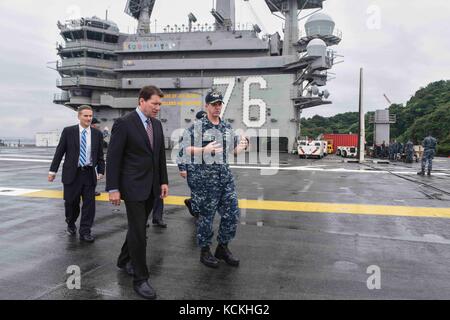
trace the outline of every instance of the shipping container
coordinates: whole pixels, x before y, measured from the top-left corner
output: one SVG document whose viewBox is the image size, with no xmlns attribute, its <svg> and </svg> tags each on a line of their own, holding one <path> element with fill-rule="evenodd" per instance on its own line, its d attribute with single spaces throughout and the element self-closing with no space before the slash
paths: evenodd
<svg viewBox="0 0 450 320">
<path fill-rule="evenodd" d="M 333 151 L 333 153 L 335 153 L 337 149 L 337 147 L 344 146 L 352 146 L 357 147 L 358 145 L 358 135 L 356 134 L 323 134 L 323 139 L 328 141 L 332 141 Z"/>
</svg>

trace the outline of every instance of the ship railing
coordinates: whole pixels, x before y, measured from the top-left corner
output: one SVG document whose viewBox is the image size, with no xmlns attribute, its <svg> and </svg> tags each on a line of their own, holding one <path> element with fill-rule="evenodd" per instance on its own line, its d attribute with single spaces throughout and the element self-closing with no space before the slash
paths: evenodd
<svg viewBox="0 0 450 320">
<path fill-rule="evenodd" d="M 118 80 L 114 79 L 109 79 L 90 77 L 78 76 L 80 77 L 69 77 L 57 79 L 57 87 L 90 86 L 95 87 L 114 88 L 118 88 L 119 84 Z"/>
<path fill-rule="evenodd" d="M 69 92 L 63 92 L 59 93 L 55 93 L 54 95 L 54 97 L 53 101 L 70 101 L 70 96 Z"/>
<path fill-rule="evenodd" d="M 373 114 L 374 115 L 369 115 L 369 123 L 384 124 L 392 124 L 396 123 L 396 115 L 394 114 L 389 114 L 389 116 L 387 117 L 383 115 L 379 115 Z"/>
<path fill-rule="evenodd" d="M 314 26 L 315 27 L 304 28 L 306 29 L 300 31 L 299 38 L 306 38 L 312 36 L 332 36 L 337 38 L 342 39 L 342 31 L 334 27 Z"/>
<path fill-rule="evenodd" d="M 88 58 L 82 57 L 84 58 L 72 58 L 64 59 L 58 63 L 58 67 L 61 68 L 67 68 L 74 67 L 87 66 L 100 68 L 111 69 L 118 67 L 118 63 L 117 61 L 98 59 L 92 58 Z"/>
<path fill-rule="evenodd" d="M 119 49 L 121 47 L 117 44 L 109 43 L 101 42 L 103 41 L 89 40 L 76 40 L 74 41 L 70 41 L 65 43 L 65 47 L 63 48 L 70 49 L 77 49 L 77 48 L 81 49 L 85 47 L 87 47 L 104 50 L 110 51 L 114 51 Z"/>
<path fill-rule="evenodd" d="M 197 32 L 211 32 L 216 31 L 216 28 L 214 24 L 211 24 L 205 23 L 203 24 L 198 24 L 192 25 L 190 28 L 189 26 L 184 24 L 180 25 L 174 24 L 176 25 L 169 25 L 162 27 L 163 33 L 174 33 Z M 238 23 L 237 25 L 236 23 L 234 30 L 237 31 L 253 31 L 254 29 L 253 24 L 249 23 L 245 24 L 246 23 Z"/>
<path fill-rule="evenodd" d="M 64 24 L 59 21 L 57 23 L 58 28 L 63 31 L 66 30 L 73 30 L 78 29 L 82 27 L 90 27 L 102 30 L 108 30 L 113 31 L 119 33 L 119 30 L 115 24 L 113 26 L 112 24 L 103 22 L 104 21 L 89 19 L 82 18 L 80 19 L 67 20 Z"/>
</svg>

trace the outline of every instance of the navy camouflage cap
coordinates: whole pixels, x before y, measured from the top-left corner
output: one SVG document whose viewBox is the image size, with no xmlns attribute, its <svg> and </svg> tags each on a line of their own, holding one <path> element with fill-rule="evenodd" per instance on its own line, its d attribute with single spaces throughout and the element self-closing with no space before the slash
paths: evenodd
<svg viewBox="0 0 450 320">
<path fill-rule="evenodd" d="M 215 91 L 209 91 L 207 95 L 205 100 L 206 104 L 212 104 L 218 102 L 223 102 L 223 96 L 221 92 Z"/>
</svg>

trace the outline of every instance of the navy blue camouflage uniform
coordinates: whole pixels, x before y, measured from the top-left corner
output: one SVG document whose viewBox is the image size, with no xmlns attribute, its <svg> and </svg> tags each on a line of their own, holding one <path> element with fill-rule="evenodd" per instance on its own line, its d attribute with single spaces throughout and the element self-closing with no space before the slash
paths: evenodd
<svg viewBox="0 0 450 320">
<path fill-rule="evenodd" d="M 199 190 L 199 185 L 194 183 L 192 176 L 193 174 L 195 177 L 195 166 L 191 163 L 190 159 L 187 160 L 188 156 L 185 156 L 185 150 L 186 146 L 183 147 L 183 140 L 180 141 L 180 150 L 176 160 L 179 172 L 186 172 L 187 176 L 186 177 L 188 185 L 191 191 L 191 196 L 190 201 L 192 210 L 194 213 L 198 213 L 200 211 L 197 199 L 197 195 Z"/>
<path fill-rule="evenodd" d="M 388 147 L 389 159 L 390 160 L 394 160 L 394 142 L 391 142 Z"/>
<path fill-rule="evenodd" d="M 428 163 L 428 173 L 429 175 L 432 169 L 432 161 L 434 157 L 436 149 L 437 142 L 435 138 L 430 135 L 423 140 L 422 145 L 424 148 L 424 152 L 422 157 L 421 166 L 422 173 L 426 172 L 425 171 L 426 166 Z"/>
<path fill-rule="evenodd" d="M 181 149 L 184 155 L 184 163 L 189 173 L 187 177 L 189 186 L 194 194 L 192 197 L 193 201 L 192 206 L 192 210 L 198 210 L 199 216 L 197 223 L 197 241 L 199 246 L 203 248 L 211 245 L 213 236 L 213 222 L 217 211 L 221 217 L 220 225 L 217 238 L 218 244 L 227 245 L 235 236 L 238 222 L 239 222 L 240 213 L 234 179 L 228 163 L 228 158 L 237 145 L 237 139 L 230 125 L 221 119 L 219 125 L 214 125 L 205 116 L 189 128 L 185 130 Z M 213 158 L 207 156 L 188 156 L 185 149 L 190 146 L 197 147 L 204 147 L 212 141 L 215 141 L 222 145 L 224 150 L 223 154 L 213 155 Z"/>
<path fill-rule="evenodd" d="M 406 160 L 407 163 L 411 163 L 413 162 L 414 154 L 414 146 L 412 142 L 412 141 L 409 140 L 406 144 L 405 146 Z"/>
</svg>

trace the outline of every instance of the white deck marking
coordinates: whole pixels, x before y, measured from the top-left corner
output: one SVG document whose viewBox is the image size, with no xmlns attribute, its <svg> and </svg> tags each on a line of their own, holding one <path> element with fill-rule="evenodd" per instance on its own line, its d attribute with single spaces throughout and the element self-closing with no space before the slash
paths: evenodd
<svg viewBox="0 0 450 320">
<path fill-rule="evenodd" d="M 230 168 L 234 169 L 238 169 L 257 170 L 267 171 L 268 175 L 272 175 L 276 171 L 310 171 L 327 172 L 350 173 L 365 173 L 380 174 L 388 174 L 390 173 L 406 175 L 415 175 L 418 173 L 415 171 L 390 171 L 383 170 L 361 169 L 330 168 L 321 168 L 305 166 L 293 166 L 289 167 L 269 166 L 262 166 L 240 165 L 230 165 Z M 25 162 L 51 163 L 52 160 L 37 159 L 21 158 L 6 158 L 0 156 L 0 161 Z M 436 176 L 450 176 L 450 173 L 434 172 L 433 175 Z M 172 163 L 168 163 L 167 166 L 170 167 L 177 167 L 177 164 Z"/>
<path fill-rule="evenodd" d="M 0 161 L 4 161 L 21 162 L 30 162 L 51 163 L 52 161 L 53 160 L 38 159 L 20 158 L 6 158 L 0 157 Z"/>
<path fill-rule="evenodd" d="M 0 195 L 3 196 L 19 196 L 30 193 L 40 191 L 39 189 L 27 189 L 15 188 L 1 187 L 0 185 Z"/>
</svg>

